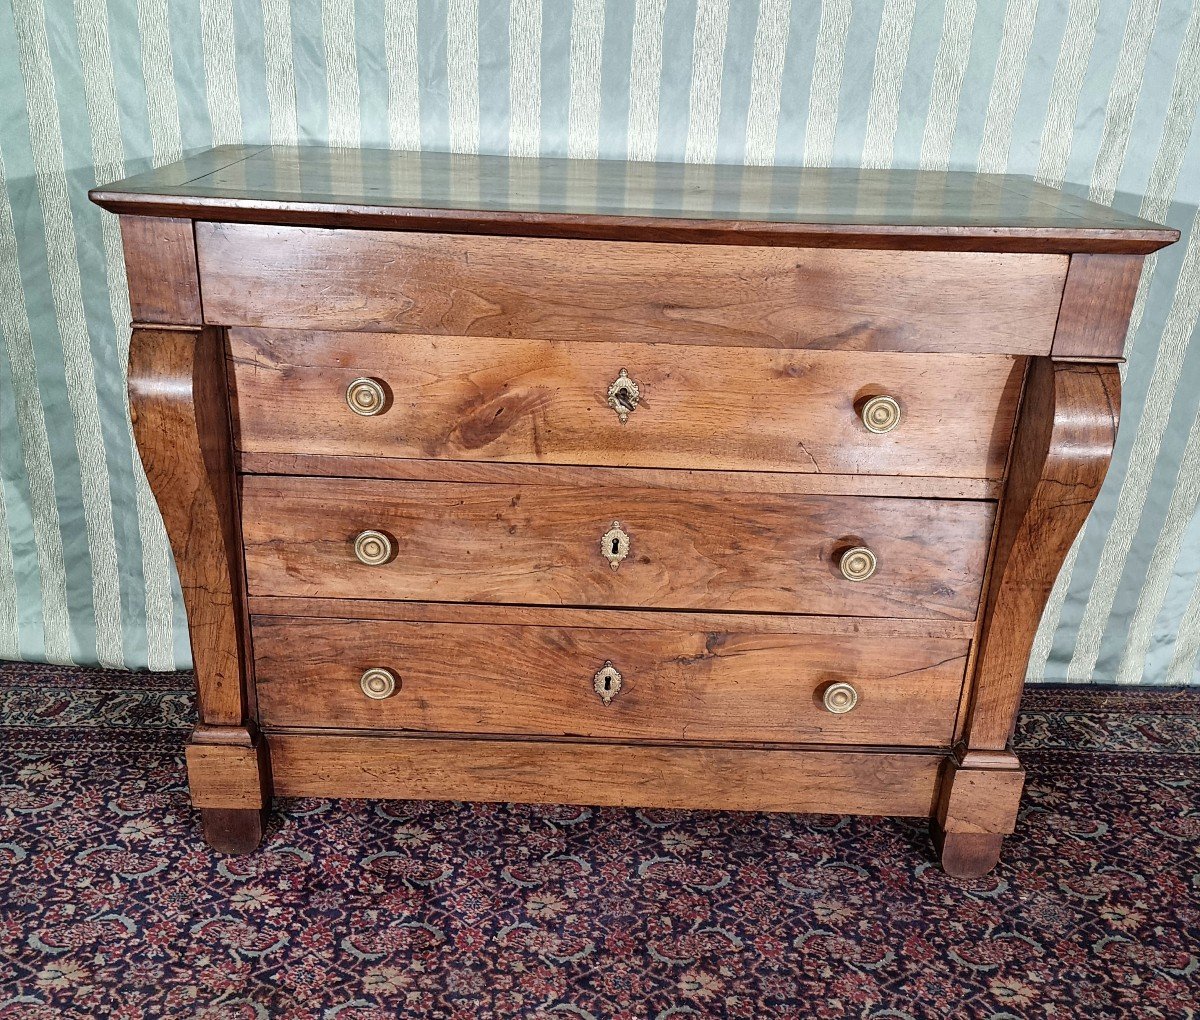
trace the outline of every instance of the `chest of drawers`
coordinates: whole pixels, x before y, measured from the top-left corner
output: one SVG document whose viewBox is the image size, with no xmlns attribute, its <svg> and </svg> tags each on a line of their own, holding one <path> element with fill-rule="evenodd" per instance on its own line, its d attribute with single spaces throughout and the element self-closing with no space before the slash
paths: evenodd
<svg viewBox="0 0 1200 1020">
<path fill-rule="evenodd" d="M 192 797 L 212 846 L 239 853 L 256 847 L 272 796 L 384 797 L 927 816 L 944 867 L 964 877 L 989 870 L 1015 823 L 1024 774 L 1009 744 L 1034 633 L 1053 580 L 1104 479 L 1118 422 L 1119 362 L 1142 259 L 1176 233 L 1017 178 L 945 174 L 673 166 L 228 146 L 93 192 L 92 199 L 121 216 L 134 322 L 128 385 L 136 439 L 174 549 L 191 631 L 200 717 L 186 755 Z"/>
</svg>

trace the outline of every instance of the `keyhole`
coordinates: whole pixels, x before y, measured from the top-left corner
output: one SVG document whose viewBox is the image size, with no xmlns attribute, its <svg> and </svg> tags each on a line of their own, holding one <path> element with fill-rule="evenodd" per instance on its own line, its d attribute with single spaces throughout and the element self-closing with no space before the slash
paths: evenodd
<svg viewBox="0 0 1200 1020">
<path fill-rule="evenodd" d="M 621 407 L 628 411 L 632 411 L 634 407 L 629 389 L 624 386 L 617 391 L 616 398 Z"/>
<path fill-rule="evenodd" d="M 603 667 L 593 676 L 593 690 L 606 706 L 616 697 L 620 694 L 623 686 L 623 680 L 620 672 L 615 669 L 610 661 L 606 661 Z"/>
<path fill-rule="evenodd" d="M 619 554 L 619 539 L 614 537 L 611 544 L 611 552 L 614 556 Z"/>
</svg>

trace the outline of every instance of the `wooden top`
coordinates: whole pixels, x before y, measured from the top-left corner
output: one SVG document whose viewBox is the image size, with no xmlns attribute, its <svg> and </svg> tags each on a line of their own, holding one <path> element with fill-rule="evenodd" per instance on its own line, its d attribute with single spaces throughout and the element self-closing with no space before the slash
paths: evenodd
<svg viewBox="0 0 1200 1020">
<path fill-rule="evenodd" d="M 113 212 L 231 222 L 260 222 L 514 235 L 808 246 L 991 251 L 1148 253 L 1176 241 L 1179 232 L 1036 183 L 1028 177 L 946 172 L 668 164 L 299 147 L 222 146 L 91 192 L 92 200 Z"/>
</svg>

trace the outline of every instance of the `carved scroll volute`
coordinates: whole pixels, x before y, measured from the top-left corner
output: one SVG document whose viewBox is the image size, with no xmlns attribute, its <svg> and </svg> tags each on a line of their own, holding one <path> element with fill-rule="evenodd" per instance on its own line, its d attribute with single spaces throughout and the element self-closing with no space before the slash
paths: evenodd
<svg viewBox="0 0 1200 1020">
<path fill-rule="evenodd" d="M 242 635 L 240 545 L 222 339 L 218 329 L 134 329 L 131 343 L 128 382 L 134 431 L 142 462 L 162 513 L 174 555 L 187 611 L 196 676 L 200 723 L 213 726 L 243 726 L 247 721 L 246 658 Z"/>
<path fill-rule="evenodd" d="M 1119 418 L 1120 381 L 1116 364 L 1057 362 L 1042 357 L 1034 360 L 1028 377 L 1001 514 L 965 743 L 970 750 L 1001 751 L 1012 735 L 1031 648 L 1048 596 L 1075 537 L 1089 513 L 1108 470 Z"/>
</svg>

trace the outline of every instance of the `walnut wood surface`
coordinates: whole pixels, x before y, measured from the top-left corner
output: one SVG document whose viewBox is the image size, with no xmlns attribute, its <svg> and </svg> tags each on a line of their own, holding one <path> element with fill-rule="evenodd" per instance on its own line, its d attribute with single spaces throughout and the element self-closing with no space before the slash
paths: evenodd
<svg viewBox="0 0 1200 1020">
<path fill-rule="evenodd" d="M 972 878 L 986 874 L 998 862 L 1004 835 L 1015 830 L 1025 774 L 1012 752 L 971 752 L 960 746 L 944 765 L 931 824 L 932 837 L 944 869 L 953 877 Z"/>
<path fill-rule="evenodd" d="M 949 747 L 967 650 L 966 641 L 766 635 L 731 631 L 656 631 L 590 627 L 495 626 L 259 617 L 253 620 L 260 719 L 264 726 L 601 737 L 616 740 L 690 740 L 886 744 L 900 730 L 909 746 Z M 358 687 L 364 670 L 385 666 L 401 678 L 399 691 L 385 700 L 369 700 Z M 834 682 L 850 682 L 858 692 L 859 702 L 848 714 L 832 714 L 820 702 L 826 688 Z M 608 660 L 622 673 L 622 688 L 606 706 L 594 690 L 593 678 Z"/>
<path fill-rule="evenodd" d="M 238 809 L 264 809 L 269 806 L 271 795 L 269 753 L 268 745 L 252 722 L 243 727 L 213 727 L 200 724 L 186 750 L 186 756 L 192 804 L 197 808 Z"/>
<path fill-rule="evenodd" d="M 581 628 L 608 628 L 661 631 L 729 631 L 737 633 L 853 637 L 875 640 L 886 638 L 972 639 L 976 625 L 970 621 L 732 613 L 676 612 L 657 610 L 600 610 L 556 607 L 390 601 L 367 599 L 354 600 L 298 597 L 251 596 L 248 601 L 252 615 L 389 621 Z"/>
<path fill-rule="evenodd" d="M 966 619 L 975 618 L 993 514 L 991 503 L 941 500 L 903 500 L 629 488 L 521 486 L 248 476 L 243 479 L 245 553 L 249 588 L 254 594 L 594 606 L 615 606 Z M 354 558 L 354 536 L 365 530 L 379 530 L 393 538 L 397 555 L 387 564 L 368 567 Z M 847 549 L 864 544 L 879 558 L 875 575 L 862 582 L 847 581 L 838 570 L 838 556 Z M 616 520 L 629 536 L 630 553 L 615 572 L 601 552 L 600 540 Z"/>
<path fill-rule="evenodd" d="M 960 748 L 945 764 L 935 815 L 936 822 L 944 832 L 1008 834 L 1014 831 L 1025 774 L 1015 755 L 1010 752 L 985 763 L 977 762 Z"/>
<path fill-rule="evenodd" d="M 203 834 L 208 845 L 218 852 L 234 855 L 244 855 L 253 852 L 261 841 L 265 826 L 265 812 L 257 809 L 201 808 L 200 812 Z"/>
<path fill-rule="evenodd" d="M 1037 183 L 1026 177 L 914 171 L 664 164 L 301 147 L 224 147 L 91 191 L 92 200 L 114 211 L 225 221 L 268 222 L 575 237 L 873 248 L 1018 251 L 1151 251 L 1178 238 L 1177 232 Z"/>
<path fill-rule="evenodd" d="M 918 817 L 930 814 L 942 754 L 644 746 L 577 742 L 346 736 L 270 733 L 277 792 L 282 796 L 321 796 L 582 804 L 599 806 L 881 814 Z"/>
<path fill-rule="evenodd" d="M 174 554 L 187 615 L 196 682 L 198 723 L 187 749 L 189 786 L 194 806 L 215 811 L 204 816 L 205 833 L 215 848 L 244 852 L 261 836 L 261 824 L 242 812 L 261 813 L 270 802 L 271 780 L 266 746 L 254 729 L 251 666 L 246 640 L 241 539 L 225 377 L 223 339 L 217 329 L 137 328 L 131 340 L 128 382 L 134 431 L 143 465 L 162 514 Z"/>
<path fill-rule="evenodd" d="M 187 752 L 191 794 L 214 846 L 240 852 L 257 843 L 272 790 L 285 794 L 927 815 L 946 871 L 968 877 L 990 869 L 1015 821 L 1024 774 L 1008 746 L 1034 633 L 1053 580 L 1104 478 L 1117 424 L 1117 367 L 1143 255 L 1177 239 L 1178 233 L 1016 177 L 876 171 L 672 166 L 224 146 L 92 194 L 121 214 L 134 322 L 129 384 L 137 441 L 172 540 L 192 632 L 200 721 Z M 384 416 L 359 419 L 344 406 L 345 384 L 358 375 L 383 378 L 392 401 Z M 887 391 L 903 404 L 904 424 L 888 436 L 869 436 L 854 415 L 863 398 Z M 355 680 L 369 659 L 395 657 L 403 686 L 391 701 L 367 703 Z M 395 562 L 371 569 L 350 558 L 353 534 L 374 526 L 401 539 Z M 857 586 L 837 574 L 833 552 L 861 541 L 880 555 L 876 577 Z M 812 699 L 834 677 L 858 684 L 862 701 L 847 717 L 824 715 Z M 643 387 L 642 403 L 623 426 L 607 405 L 607 387 L 622 367 Z M 616 519 L 633 538 L 632 553 L 615 574 L 599 554 L 599 536 Z M 628 687 L 605 709 L 589 682 L 605 658 L 621 667 Z M 267 736 L 258 733 L 246 610 L 254 607 Z M 233 354 L 203 321 L 233 329 Z M 242 522 L 235 471 L 241 467 L 249 512 Z M 242 526 L 255 595 L 244 592 Z M 230 417 L 243 445 L 235 462 Z"/>
<path fill-rule="evenodd" d="M 945 832 L 932 822 L 931 827 L 932 839 L 944 871 L 953 878 L 970 879 L 982 877 L 992 870 L 998 863 L 1003 846 L 1004 836 L 993 833 L 969 833 Z"/>
<path fill-rule="evenodd" d="M 707 491 L 732 490 L 747 492 L 996 500 L 1004 488 L 1000 479 L 888 475 L 832 475 L 811 473 L 593 467 L 583 466 L 383 458 L 234 451 L 239 470 L 249 474 L 280 474 L 334 477 L 354 477 L 422 481 L 487 482 L 519 485 L 540 484 L 579 486 L 634 486 Z"/>
<path fill-rule="evenodd" d="M 1048 595 L 1074 538 L 1090 510 L 1108 469 L 1119 418 L 1120 381 L 1117 366 L 1110 364 L 1055 363 L 1048 359 L 1035 359 L 1029 375 L 1014 444 L 1014 454 L 1003 502 L 974 682 L 966 740 L 969 749 L 1003 751 L 1014 729 L 1030 651 Z"/>
<path fill-rule="evenodd" d="M 161 511 L 175 558 L 188 619 L 198 695 L 200 721 L 215 725 L 238 726 L 247 720 L 247 657 L 243 635 L 241 545 L 235 479 L 232 463 L 222 340 L 218 330 L 158 330 L 134 329 L 131 345 L 128 382 L 135 436 L 142 462 Z"/>
<path fill-rule="evenodd" d="M 234 329 L 229 332 L 239 413 L 239 446 L 243 451 L 370 457 L 820 473 L 916 475 L 1000 478 L 1004 469 L 1025 359 L 1013 357 L 788 351 L 647 344 L 620 344 Z M 392 396 L 382 414 L 364 418 L 347 407 L 346 388 L 358 377 L 377 378 Z M 903 419 L 891 433 L 874 435 L 864 427 L 857 411 L 865 400 L 883 393 L 899 400 Z M 608 388 L 624 368 L 640 389 L 641 400 L 623 424 L 608 401 Z"/>
<path fill-rule="evenodd" d="M 1052 350 L 1055 359 L 1119 359 L 1123 354 L 1127 328 L 1139 283 L 1143 257 L 1135 255 L 1076 255 L 1071 258 Z"/>
<path fill-rule="evenodd" d="M 659 342 L 829 349 L 1048 354 L 1067 266 L 1061 256 L 850 251 L 462 236 L 376 231 L 335 231 L 297 227 L 200 223 L 196 228 L 206 321 L 226 325 L 621 342 Z"/>
<path fill-rule="evenodd" d="M 127 273 L 132 317 L 135 323 L 186 325 L 200 325 L 202 314 L 192 221 L 188 220 L 138 216 L 121 216 L 120 223 Z"/>
</svg>

